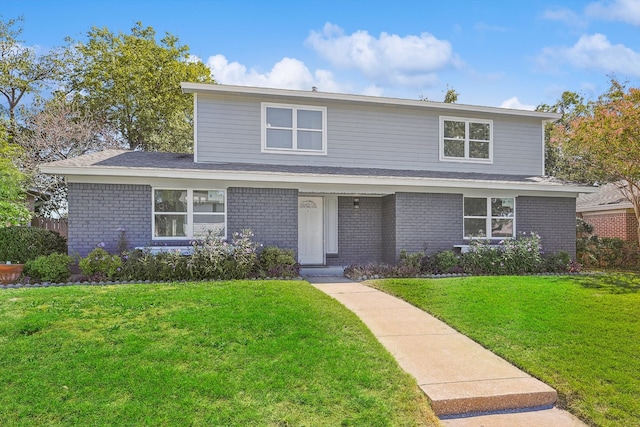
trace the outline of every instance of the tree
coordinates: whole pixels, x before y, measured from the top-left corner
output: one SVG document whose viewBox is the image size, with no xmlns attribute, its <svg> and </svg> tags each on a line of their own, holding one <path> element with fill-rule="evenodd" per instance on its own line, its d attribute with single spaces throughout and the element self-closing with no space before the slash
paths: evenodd
<svg viewBox="0 0 640 427">
<path fill-rule="evenodd" d="M 572 158 L 565 156 L 560 145 L 553 143 L 550 137 L 554 127 L 561 126 L 567 129 L 571 121 L 585 114 L 589 111 L 589 104 L 585 103 L 584 97 L 576 92 L 564 91 L 557 102 L 552 105 L 542 104 L 537 107 L 536 111 L 561 113 L 562 117 L 557 121 L 552 123 L 545 124 L 545 174 L 551 176 L 572 181 L 584 182 L 588 182 L 589 178 L 584 175 L 584 171 L 572 163 Z"/>
<path fill-rule="evenodd" d="M 446 90 L 444 98 L 442 102 L 447 103 L 455 103 L 458 101 L 459 93 L 453 88 L 448 85 L 447 86 L 447 90 Z M 420 94 L 419 98 L 421 101 L 430 102 L 432 101 L 427 97 Z"/>
<path fill-rule="evenodd" d="M 627 90 L 624 84 L 612 78 L 611 87 L 608 92 L 595 101 L 585 113 L 574 118 L 565 125 L 559 124 L 554 127 L 551 136 L 552 143 L 557 144 L 576 165 L 583 168 L 589 179 L 600 182 L 611 182 L 616 183 L 624 197 L 633 204 L 636 217 L 640 221 L 640 88 L 631 88 Z M 638 228 L 640 240 L 640 224 Z"/>
<path fill-rule="evenodd" d="M 8 131 L 11 139 L 17 131 L 17 121 L 16 116 L 17 108 L 25 95 L 37 93 L 55 81 L 59 80 L 64 73 L 64 68 L 63 51 L 59 49 L 50 52 L 44 55 L 37 55 L 33 48 L 25 46 L 19 38 L 22 31 L 21 25 L 23 18 L 0 21 L 0 92 L 6 105 L 2 107 L 8 114 L 9 122 Z"/>
<path fill-rule="evenodd" d="M 19 147 L 9 142 L 7 133 L 3 124 L 0 124 L 0 227 L 11 225 L 17 225 L 26 224 L 30 218 L 30 214 L 25 204 L 25 194 L 23 188 L 25 177 L 12 160 L 18 157 L 20 153 Z"/>
<path fill-rule="evenodd" d="M 25 150 L 21 164 L 23 171 L 30 177 L 30 187 L 36 194 L 36 209 L 42 216 L 65 216 L 67 187 L 63 177 L 41 174 L 38 169 L 41 164 L 67 159 L 109 148 L 119 148 L 113 133 L 103 122 L 87 114 L 82 114 L 77 106 L 71 101 L 67 100 L 63 94 L 58 93 L 40 108 L 35 107 L 25 119 L 23 128 L 16 138 L 16 142 Z"/>
<path fill-rule="evenodd" d="M 123 144 L 130 148 L 152 151 L 190 151 L 192 143 L 193 104 L 190 98 L 182 94 L 179 82 L 213 82 L 210 71 L 201 61 L 191 61 L 188 46 L 179 44 L 178 38 L 168 33 L 157 43 L 155 30 L 151 27 L 144 27 L 138 22 L 131 30 L 131 34 L 114 34 L 106 28 L 93 27 L 88 33 L 88 42 L 75 43 L 77 52 L 76 67 L 69 79 L 68 88 L 87 112 L 103 120 L 116 130 Z"/>
</svg>

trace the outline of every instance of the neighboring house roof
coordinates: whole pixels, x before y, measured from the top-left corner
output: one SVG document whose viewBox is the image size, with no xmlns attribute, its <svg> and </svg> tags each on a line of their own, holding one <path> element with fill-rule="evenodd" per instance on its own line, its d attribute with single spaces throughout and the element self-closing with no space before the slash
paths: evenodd
<svg viewBox="0 0 640 427">
<path fill-rule="evenodd" d="M 181 87 L 184 93 L 223 94 L 276 96 L 316 100 L 341 101 L 355 103 L 400 106 L 420 108 L 459 111 L 491 113 L 495 114 L 524 116 L 546 120 L 558 120 L 563 116 L 558 113 L 533 111 L 469 105 L 454 103 L 437 102 L 372 96 L 333 93 L 311 90 L 307 91 L 228 85 L 182 82 Z"/>
<path fill-rule="evenodd" d="M 426 187 L 525 190 L 570 193 L 594 191 L 592 187 L 570 184 L 550 177 L 432 171 L 400 170 L 364 168 L 277 165 L 238 163 L 195 163 L 191 154 L 112 150 L 104 151 L 42 165 L 40 170 L 45 173 L 72 176 L 144 177 L 186 179 L 214 179 L 239 182 L 262 182 L 300 184 L 322 184 L 385 187 Z"/>
<path fill-rule="evenodd" d="M 601 211 L 623 209 L 633 208 L 632 203 L 627 200 L 620 191 L 616 183 L 610 183 L 600 187 L 599 187 L 597 191 L 589 194 L 581 194 L 576 201 L 576 212 L 584 212 Z"/>
</svg>

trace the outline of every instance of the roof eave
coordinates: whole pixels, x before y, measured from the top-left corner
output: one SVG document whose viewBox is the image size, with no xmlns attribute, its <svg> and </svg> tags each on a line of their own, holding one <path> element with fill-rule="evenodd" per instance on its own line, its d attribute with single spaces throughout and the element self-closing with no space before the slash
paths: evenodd
<svg viewBox="0 0 640 427">
<path fill-rule="evenodd" d="M 533 182 L 518 182 L 494 180 L 451 179 L 416 177 L 371 176 L 351 175 L 316 174 L 303 174 L 280 172 L 230 171 L 193 170 L 189 169 L 132 168 L 114 167 L 99 167 L 93 166 L 84 168 L 64 166 L 50 164 L 41 166 L 41 172 L 48 174 L 67 175 L 161 178 L 178 179 L 202 179 L 213 180 L 267 182 L 277 183 L 306 184 L 382 185 L 414 187 L 429 187 L 502 190 L 541 191 L 564 193 L 580 193 L 593 192 L 593 188 L 574 185 Z"/>
<path fill-rule="evenodd" d="M 556 113 L 521 110 L 451 103 L 437 102 L 359 95 L 323 92 L 306 91 L 243 86 L 182 82 L 181 86 L 183 93 L 217 93 L 288 97 L 289 98 L 301 98 L 365 103 L 415 107 L 422 108 L 441 109 L 454 111 L 473 112 L 521 116 L 546 120 L 557 120 L 561 118 L 561 114 Z"/>
</svg>

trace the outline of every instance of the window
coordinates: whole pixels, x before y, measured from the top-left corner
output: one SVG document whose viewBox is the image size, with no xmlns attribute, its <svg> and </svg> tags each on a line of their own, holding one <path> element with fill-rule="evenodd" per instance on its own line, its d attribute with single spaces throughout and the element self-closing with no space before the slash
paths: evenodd
<svg viewBox="0 0 640 427">
<path fill-rule="evenodd" d="M 210 229 L 219 232 L 224 236 L 226 232 L 226 215 L 225 190 L 163 189 L 153 189 L 153 239 L 179 239 L 204 237 Z"/>
<path fill-rule="evenodd" d="M 464 239 L 480 238 L 497 239 L 512 238 L 515 234 L 515 198 L 472 197 L 464 197 Z"/>
<path fill-rule="evenodd" d="M 320 107 L 300 106 L 262 103 L 262 150 L 268 152 L 276 152 L 301 154 L 326 154 L 326 107 Z"/>
<path fill-rule="evenodd" d="M 440 160 L 449 160 L 492 163 L 492 121 L 488 120 L 440 117 Z"/>
</svg>

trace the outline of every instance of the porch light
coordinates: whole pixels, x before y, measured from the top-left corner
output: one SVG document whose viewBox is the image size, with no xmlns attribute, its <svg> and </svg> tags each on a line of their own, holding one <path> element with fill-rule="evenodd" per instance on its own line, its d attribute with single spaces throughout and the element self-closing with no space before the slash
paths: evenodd
<svg viewBox="0 0 640 427">
<path fill-rule="evenodd" d="M 359 198 L 354 198 L 353 201 L 353 205 L 354 209 L 359 209 L 360 205 L 359 204 Z"/>
</svg>

